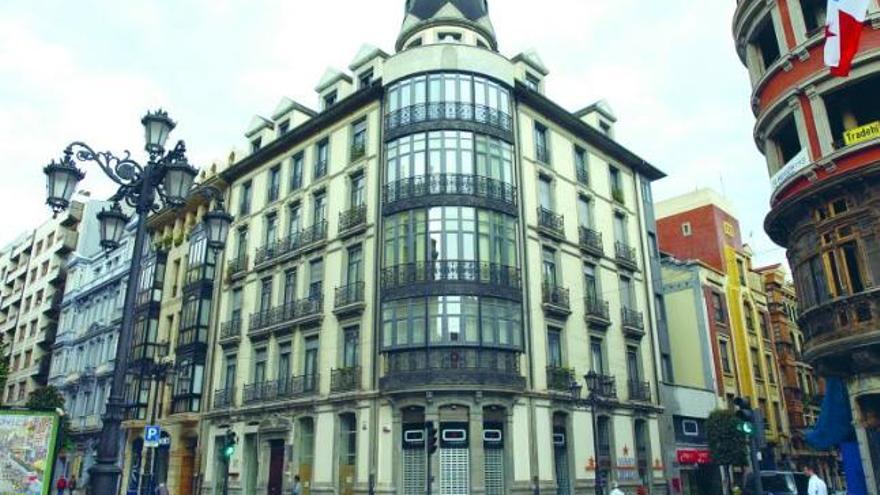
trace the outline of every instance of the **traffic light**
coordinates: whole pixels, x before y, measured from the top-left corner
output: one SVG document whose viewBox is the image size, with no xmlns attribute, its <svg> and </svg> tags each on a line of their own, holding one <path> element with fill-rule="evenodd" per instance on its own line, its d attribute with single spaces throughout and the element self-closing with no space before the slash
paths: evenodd
<svg viewBox="0 0 880 495">
<path fill-rule="evenodd" d="M 426 438 L 428 454 L 433 455 L 436 451 L 438 447 L 438 432 L 433 422 L 431 422 L 426 424 Z"/>
<path fill-rule="evenodd" d="M 229 429 L 225 435 L 221 452 L 221 455 L 224 461 L 228 463 L 232 457 L 235 451 L 237 443 L 237 436 L 235 432 Z"/>
<path fill-rule="evenodd" d="M 750 438 L 756 434 L 756 416 L 749 403 L 745 399 L 738 397 L 734 400 L 734 404 L 737 408 L 736 416 L 739 421 L 737 428 L 741 432 Z"/>
</svg>

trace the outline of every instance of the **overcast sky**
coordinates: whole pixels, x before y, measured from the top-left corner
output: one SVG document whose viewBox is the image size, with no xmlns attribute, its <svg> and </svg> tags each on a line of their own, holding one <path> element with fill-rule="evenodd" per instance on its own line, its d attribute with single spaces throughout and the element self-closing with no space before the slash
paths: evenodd
<svg viewBox="0 0 880 495">
<path fill-rule="evenodd" d="M 139 120 L 147 108 L 165 107 L 179 123 L 172 138 L 186 139 L 192 162 L 206 166 L 243 141 L 243 133 L 254 113 L 269 115 L 283 95 L 316 108 L 314 87 L 328 66 L 346 69 L 363 42 L 391 51 L 402 19 L 404 0 L 76 0 L 6 0 L 0 4 L 0 246 L 47 218 L 42 166 L 72 140 L 82 139 L 101 149 L 141 151 L 143 139 Z M 489 6 L 502 54 L 510 56 L 533 47 L 548 66 L 547 95 L 572 111 L 601 98 L 607 99 L 618 117 L 617 139 L 670 176 L 654 185 L 657 200 L 706 186 L 725 192 L 737 209 L 744 237 L 757 254 L 757 263 L 784 261 L 784 253 L 763 234 L 762 221 L 768 209 L 769 184 L 763 158 L 751 139 L 754 120 L 749 108 L 750 90 L 746 71 L 735 54 L 730 25 L 735 2 L 728 0 L 615 0 L 493 0 Z M 81 186 L 102 197 L 110 193 L 109 181 L 93 168 Z"/>
</svg>

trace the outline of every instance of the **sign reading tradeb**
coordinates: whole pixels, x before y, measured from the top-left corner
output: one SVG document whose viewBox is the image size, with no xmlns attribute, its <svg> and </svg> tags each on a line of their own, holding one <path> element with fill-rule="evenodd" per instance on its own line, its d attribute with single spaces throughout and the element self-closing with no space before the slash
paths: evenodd
<svg viewBox="0 0 880 495">
<path fill-rule="evenodd" d="M 153 448 L 158 447 L 160 443 L 161 429 L 158 425 L 147 425 L 144 429 L 144 446 Z"/>
<path fill-rule="evenodd" d="M 876 138 L 880 137 L 880 121 L 876 121 L 853 129 L 848 130 L 844 132 L 844 144 L 848 146 L 856 144 Z"/>
</svg>

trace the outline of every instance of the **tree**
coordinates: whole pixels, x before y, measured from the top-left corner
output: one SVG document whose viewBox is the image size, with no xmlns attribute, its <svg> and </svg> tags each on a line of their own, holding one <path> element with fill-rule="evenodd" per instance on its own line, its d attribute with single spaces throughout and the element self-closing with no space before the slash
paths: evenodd
<svg viewBox="0 0 880 495">
<path fill-rule="evenodd" d="M 36 389 L 30 393 L 26 405 L 29 409 L 54 411 L 55 409 L 65 410 L 65 400 L 63 394 L 56 388 L 52 385 Z M 69 450 L 74 446 L 70 434 L 70 429 L 69 418 L 66 414 L 61 417 L 60 426 L 60 436 L 62 449 Z"/>
<path fill-rule="evenodd" d="M 745 466 L 748 462 L 748 445 L 746 437 L 738 428 L 738 420 L 734 411 L 730 410 L 715 410 L 708 417 L 706 425 L 709 448 L 713 463 L 719 466 L 727 475 L 729 493 L 732 492 L 732 478 L 730 470 L 731 466 Z"/>
</svg>

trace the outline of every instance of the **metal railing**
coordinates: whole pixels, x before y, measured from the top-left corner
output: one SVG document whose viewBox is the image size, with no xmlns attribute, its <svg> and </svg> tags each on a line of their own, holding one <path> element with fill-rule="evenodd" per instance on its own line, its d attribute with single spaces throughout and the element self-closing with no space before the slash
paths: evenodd
<svg viewBox="0 0 880 495">
<path fill-rule="evenodd" d="M 427 350 L 407 351 L 388 354 L 385 363 L 385 374 L 380 380 L 380 388 L 396 390 L 444 385 L 459 387 L 468 386 L 479 387 L 492 386 L 520 390 L 525 387 L 525 378 L 520 374 L 519 353 L 514 351 L 464 348 L 436 348 Z"/>
<path fill-rule="evenodd" d="M 608 301 L 603 300 L 593 296 L 588 296 L 584 298 L 585 312 L 586 316 L 606 321 L 610 321 L 610 310 Z"/>
<path fill-rule="evenodd" d="M 238 274 L 247 270 L 248 259 L 247 255 L 243 255 L 235 258 L 230 259 L 227 264 L 229 276 L 234 276 Z"/>
<path fill-rule="evenodd" d="M 255 264 L 259 265 L 273 260 L 285 255 L 308 247 L 319 242 L 326 240 L 327 232 L 327 221 L 320 221 L 309 227 L 301 230 L 284 238 L 271 242 L 257 250 L 255 260 Z"/>
<path fill-rule="evenodd" d="M 328 163 L 325 159 L 325 161 L 321 161 L 315 162 L 314 169 L 314 179 L 318 179 L 324 177 L 327 173 Z"/>
<path fill-rule="evenodd" d="M 234 318 L 222 323 L 220 330 L 220 340 L 223 340 L 240 337 L 242 321 L 240 317 L 238 318 Z"/>
<path fill-rule="evenodd" d="M 331 392 L 345 392 L 359 390 L 361 382 L 361 368 L 356 366 L 354 367 L 350 367 L 331 370 Z"/>
<path fill-rule="evenodd" d="M 425 196 L 446 195 L 460 195 L 473 196 L 506 203 L 515 207 L 517 203 L 516 186 L 493 178 L 472 174 L 432 174 L 430 175 L 421 175 L 397 180 L 383 186 L 383 202 L 387 205 L 402 201 Z"/>
<path fill-rule="evenodd" d="M 365 283 L 361 281 L 337 288 L 335 292 L 334 308 L 338 308 L 365 301 Z"/>
<path fill-rule="evenodd" d="M 576 176 L 577 180 L 580 184 L 587 185 L 589 184 L 589 175 L 587 169 L 580 166 L 576 166 Z"/>
<path fill-rule="evenodd" d="M 322 297 L 318 296 L 293 301 L 265 310 L 257 312 L 251 314 L 250 318 L 249 333 L 257 333 L 267 328 L 274 326 L 292 322 L 298 319 L 306 317 L 320 314 L 322 309 Z"/>
<path fill-rule="evenodd" d="M 590 391 L 600 398 L 613 399 L 617 398 L 616 380 L 613 376 L 592 372 L 587 373 L 587 380 Z"/>
<path fill-rule="evenodd" d="M 651 392 L 650 383 L 636 380 L 628 380 L 629 401 L 650 402 L 651 400 Z"/>
<path fill-rule="evenodd" d="M 381 275 L 382 288 L 387 289 L 401 287 L 421 283 L 442 281 L 451 282 L 471 282 L 517 289 L 521 288 L 521 276 L 520 269 L 516 267 L 485 262 L 466 260 L 440 260 L 415 263 L 402 264 L 384 268 Z"/>
<path fill-rule="evenodd" d="M 644 330 L 644 320 L 642 312 L 625 307 L 621 308 L 622 318 L 623 327 L 639 330 Z"/>
<path fill-rule="evenodd" d="M 346 211 L 339 214 L 339 231 L 344 232 L 365 224 L 367 219 L 367 208 L 365 204 L 361 204 L 353 207 Z"/>
<path fill-rule="evenodd" d="M 350 160 L 354 161 L 361 158 L 366 155 L 366 142 L 355 142 L 351 144 L 350 153 Z"/>
<path fill-rule="evenodd" d="M 602 257 L 604 250 L 602 233 L 586 227 L 581 226 L 579 229 L 579 246 L 584 250 Z"/>
<path fill-rule="evenodd" d="M 295 376 L 274 380 L 269 380 L 245 385 L 243 392 L 243 401 L 245 404 L 295 398 L 301 396 L 305 396 L 317 393 L 319 384 L 317 373 L 310 375 Z"/>
<path fill-rule="evenodd" d="M 615 257 L 618 262 L 634 266 L 637 264 L 636 255 L 636 249 L 620 241 L 615 241 Z"/>
<path fill-rule="evenodd" d="M 537 208 L 538 222 L 538 226 L 560 236 L 564 234 L 564 216 L 556 214 L 552 211 L 542 207 Z"/>
<path fill-rule="evenodd" d="M 393 130 L 401 127 L 440 120 L 474 122 L 484 124 L 507 131 L 512 131 L 513 121 L 510 115 L 497 109 L 482 105 L 464 102 L 432 102 L 412 105 L 388 113 L 385 117 L 385 126 L 387 130 Z"/>
<path fill-rule="evenodd" d="M 558 391 L 570 392 L 572 383 L 574 380 L 574 374 L 571 369 L 557 366 L 551 366 L 553 365 L 547 367 L 547 385 L 548 389 Z"/>
<path fill-rule="evenodd" d="M 568 309 L 570 306 L 570 302 L 569 289 L 558 286 L 545 283 L 542 286 L 542 303 Z"/>
<path fill-rule="evenodd" d="M 230 387 L 230 388 L 215 390 L 213 404 L 215 409 L 221 409 L 235 406 L 235 389 Z"/>
<path fill-rule="evenodd" d="M 550 163 L 550 156 L 549 149 L 544 145 L 535 143 L 535 156 L 537 160 L 543 163 L 548 164 Z"/>
</svg>

